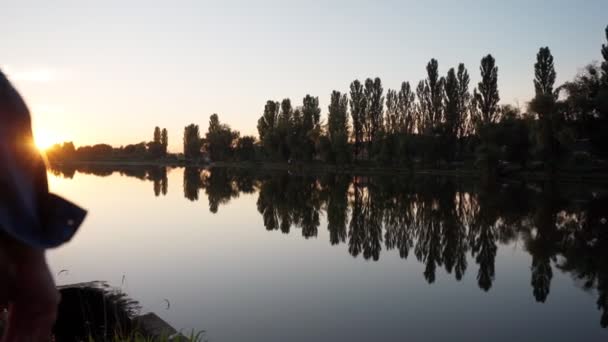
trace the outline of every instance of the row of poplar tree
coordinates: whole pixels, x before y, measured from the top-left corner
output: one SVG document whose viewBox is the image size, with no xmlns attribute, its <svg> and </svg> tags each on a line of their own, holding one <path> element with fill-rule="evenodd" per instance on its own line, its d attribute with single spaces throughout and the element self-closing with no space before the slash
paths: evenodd
<svg viewBox="0 0 608 342">
<path fill-rule="evenodd" d="M 197 124 L 186 127 L 184 134 L 184 152 L 187 157 L 195 157 L 203 150 L 207 150 L 213 160 L 244 160 L 259 159 L 281 161 L 310 161 L 316 159 L 340 164 L 356 161 L 373 161 L 385 163 L 406 163 L 414 160 L 450 162 L 474 158 L 485 167 L 493 167 L 501 159 L 511 159 L 525 164 L 530 156 L 544 161 L 548 170 L 554 171 L 557 163 L 569 145 L 578 140 L 590 139 L 597 153 L 606 153 L 605 130 L 608 114 L 608 45 L 602 45 L 603 62 L 599 65 L 590 65 L 574 80 L 555 89 L 556 74 L 552 54 L 547 46 L 539 50 L 534 68 L 535 96 L 524 113 L 511 105 L 501 106 L 498 85 L 498 68 L 492 55 L 484 56 L 480 66 L 480 82 L 470 92 L 470 75 L 464 64 L 451 68 L 444 77 L 439 74 L 437 60 L 433 59 L 426 65 L 427 77 L 414 87 L 408 82 L 403 82 L 398 90 L 389 90 L 385 93 L 380 78 L 352 81 L 348 94 L 332 91 L 326 122 L 322 122 L 318 97 L 306 95 L 299 106 L 294 106 L 290 99 L 267 102 L 257 124 L 259 139 L 250 136 L 242 137 L 227 125 L 220 123 L 217 114 L 211 115 L 208 133 L 201 139 Z"/>
</svg>

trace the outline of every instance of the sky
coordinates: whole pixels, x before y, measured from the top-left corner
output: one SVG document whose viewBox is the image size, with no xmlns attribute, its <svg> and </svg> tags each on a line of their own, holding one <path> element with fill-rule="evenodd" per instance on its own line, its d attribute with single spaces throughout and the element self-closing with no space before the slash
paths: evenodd
<svg viewBox="0 0 608 342">
<path fill-rule="evenodd" d="M 202 132 L 206 131 L 210 114 L 217 113 L 221 121 L 246 134 L 257 135 L 256 124 L 267 100 L 291 99 L 298 106 L 306 94 L 318 96 L 325 117 L 331 90 L 346 92 L 353 79 L 381 77 L 385 90 L 398 88 L 403 80 L 414 85 L 426 76 L 425 66 L 431 58 L 437 58 L 442 75 L 462 61 L 470 71 L 473 87 L 479 80 L 479 60 L 490 52 L 498 64 L 501 103 L 524 106 L 534 94 L 533 67 L 539 46 L 549 46 L 555 58 L 558 84 L 571 79 L 588 63 L 601 59 L 600 46 L 606 41 L 604 30 L 608 23 L 608 0 L 567 1 L 563 0 L 459 1 L 444 0 L 426 1 L 254 1 L 250 0 L 180 1 L 133 0 L 129 1 L 49 1 L 3 0 L 0 7 L 0 67 L 14 83 L 28 103 L 33 116 L 35 137 L 41 145 L 71 140 L 78 146 L 103 142 L 118 146 L 151 140 L 154 126 L 166 127 L 169 132 L 169 150 L 180 152 L 184 125 L 199 123 Z"/>
</svg>

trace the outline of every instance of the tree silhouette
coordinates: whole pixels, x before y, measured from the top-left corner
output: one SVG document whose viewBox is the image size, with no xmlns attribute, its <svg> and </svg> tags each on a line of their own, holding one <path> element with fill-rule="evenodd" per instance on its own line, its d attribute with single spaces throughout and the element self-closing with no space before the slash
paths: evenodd
<svg viewBox="0 0 608 342">
<path fill-rule="evenodd" d="M 153 138 L 153 142 L 159 144 L 161 143 L 161 131 L 159 127 L 157 125 L 154 130 Z"/>
<path fill-rule="evenodd" d="M 386 97 L 386 108 L 385 117 L 386 115 L 385 123 L 386 125 L 385 132 L 390 135 L 393 135 L 399 132 L 399 107 L 398 109 L 399 101 L 398 96 L 396 90 L 388 89 Z"/>
<path fill-rule="evenodd" d="M 361 147 L 364 137 L 365 116 L 367 103 L 365 99 L 364 88 L 360 81 L 356 80 L 350 84 L 350 111 L 353 124 L 353 134 L 355 143 L 354 150 L 355 159 L 358 158 L 361 151 Z"/>
<path fill-rule="evenodd" d="M 153 140 L 149 143 L 147 145 L 147 149 L 149 153 L 152 157 L 156 158 L 160 157 L 164 155 L 163 148 L 163 146 L 161 142 L 161 131 L 160 129 L 157 125 L 154 130 L 153 136 Z"/>
<path fill-rule="evenodd" d="M 251 161 L 255 160 L 255 143 L 256 139 L 252 136 L 244 136 L 237 140 L 236 153 L 238 160 L 245 161 Z"/>
<path fill-rule="evenodd" d="M 384 126 L 384 100 L 382 84 L 380 78 L 376 78 L 373 80 L 367 79 L 365 83 L 365 95 L 367 104 L 366 107 L 366 118 L 364 127 L 366 127 L 368 146 L 368 156 L 372 151 L 372 147 L 377 141 L 378 136 L 382 133 Z"/>
<path fill-rule="evenodd" d="M 474 96 L 476 105 L 475 116 L 475 120 L 478 125 L 485 125 L 496 122 L 498 121 L 500 114 L 498 103 L 499 103 L 500 99 L 497 83 L 498 79 L 498 69 L 495 64 L 495 60 L 492 55 L 488 55 L 481 60 L 480 73 L 481 71 L 481 80 L 478 85 L 477 89 L 474 90 Z"/>
<path fill-rule="evenodd" d="M 348 99 L 345 93 L 344 95 L 337 91 L 333 91 L 331 97 L 330 104 L 328 110 L 328 134 L 334 158 L 339 163 L 343 163 L 348 162 L 349 158 L 348 143 Z"/>
<path fill-rule="evenodd" d="M 266 153 L 272 158 L 278 157 L 279 136 L 277 131 L 278 121 L 278 116 L 280 108 L 279 104 L 280 103 L 268 100 L 265 106 L 263 115 L 258 121 L 257 127 L 260 141 Z"/>
<path fill-rule="evenodd" d="M 445 141 L 444 148 L 445 154 L 448 159 L 454 158 L 455 149 L 457 142 L 461 119 L 460 104 L 461 104 L 458 80 L 454 68 L 451 68 L 448 72 L 445 82 L 445 106 L 444 110 L 445 116 L 444 133 L 443 137 Z"/>
<path fill-rule="evenodd" d="M 472 104 L 474 107 L 472 114 L 476 132 L 481 140 L 481 143 L 477 151 L 478 159 L 479 163 L 482 167 L 482 173 L 485 182 L 494 182 L 497 172 L 500 151 L 493 136 L 492 124 L 498 122 L 501 113 L 498 103 L 500 100 L 497 84 L 498 76 L 498 69 L 495 64 L 495 59 L 490 55 L 488 55 L 481 60 L 481 80 L 474 91 Z"/>
<path fill-rule="evenodd" d="M 291 154 L 289 147 L 289 137 L 292 132 L 293 114 L 293 108 L 290 99 L 287 98 L 282 100 L 280 108 L 280 112 L 278 118 L 277 130 L 279 147 L 278 146 L 280 157 L 284 160 L 288 160 Z"/>
<path fill-rule="evenodd" d="M 433 134 L 436 129 L 438 129 L 441 124 L 443 117 L 443 103 L 444 79 L 439 77 L 438 68 L 438 63 L 436 59 L 432 59 L 426 66 L 427 74 L 427 79 L 420 83 L 417 91 L 420 104 L 419 133 L 428 134 Z"/>
<path fill-rule="evenodd" d="M 192 124 L 185 127 L 183 140 L 184 150 L 184 156 L 187 158 L 198 158 L 200 155 L 202 143 L 201 141 L 199 128 L 198 125 Z"/>
<path fill-rule="evenodd" d="M 160 141 L 162 148 L 162 154 L 165 155 L 167 154 L 168 148 L 168 132 L 166 128 L 163 128 L 161 133 L 161 137 Z"/>
<path fill-rule="evenodd" d="M 221 124 L 217 113 L 210 116 L 208 131 L 206 134 L 206 148 L 209 153 L 212 160 L 217 161 L 221 161 L 230 158 L 233 154 L 234 146 L 238 140 L 240 134 L 236 131 L 234 131 L 227 125 Z"/>
<path fill-rule="evenodd" d="M 537 95 L 549 96 L 554 97 L 553 87 L 555 82 L 556 77 L 556 73 L 554 69 L 553 57 L 548 47 L 540 48 L 540 49 L 537 55 L 537 61 L 535 65 L 535 78 L 534 83 L 536 94 Z"/>
<path fill-rule="evenodd" d="M 399 132 L 406 134 L 412 134 L 414 133 L 416 117 L 415 119 L 415 94 L 412 90 L 409 82 L 402 82 L 401 87 L 398 94 L 397 111 Z"/>
<path fill-rule="evenodd" d="M 403 163 L 410 160 L 409 140 L 409 136 L 414 133 L 416 120 L 415 113 L 415 95 L 408 82 L 403 82 L 399 91 L 391 90 L 387 92 L 386 128 L 385 129 L 384 140 L 379 160 L 385 163 Z"/>
<path fill-rule="evenodd" d="M 464 64 L 460 63 L 458 67 L 457 77 L 458 91 L 458 119 L 457 123 L 458 129 L 458 136 L 463 137 L 471 133 L 471 121 L 469 116 L 471 95 L 470 96 L 469 88 L 470 78 L 467 70 Z"/>
<path fill-rule="evenodd" d="M 306 140 L 306 135 L 304 131 L 302 110 L 301 108 L 297 108 L 293 111 L 291 127 L 291 132 L 289 132 L 287 139 L 288 146 L 290 153 L 290 157 L 294 160 L 302 160 L 304 157 L 304 147 Z"/>
<path fill-rule="evenodd" d="M 553 57 L 548 46 L 540 49 L 537 55 L 537 61 L 535 65 L 535 78 L 534 83 L 536 95 L 530 104 L 530 109 L 539 114 L 541 128 L 540 130 L 542 155 L 546 165 L 547 172 L 551 174 L 555 174 L 558 143 L 556 136 L 557 125 L 559 124 L 559 120 L 556 116 L 556 103 L 557 97 L 553 89 L 556 77 L 556 73 L 554 68 Z"/>
<path fill-rule="evenodd" d="M 417 113 L 416 122 L 416 130 L 418 134 L 424 134 L 427 130 L 428 122 L 427 118 L 430 117 L 431 105 L 432 107 L 431 100 L 430 89 L 427 82 L 425 80 L 421 80 L 418 84 L 416 90 L 416 95 L 418 99 L 417 106 L 416 115 Z"/>
<path fill-rule="evenodd" d="M 305 161 L 312 161 L 315 151 L 315 144 L 320 134 L 320 118 L 321 110 L 319 106 L 319 102 L 318 97 L 314 97 L 307 95 L 303 98 L 302 115 L 303 151 L 302 155 Z"/>
</svg>

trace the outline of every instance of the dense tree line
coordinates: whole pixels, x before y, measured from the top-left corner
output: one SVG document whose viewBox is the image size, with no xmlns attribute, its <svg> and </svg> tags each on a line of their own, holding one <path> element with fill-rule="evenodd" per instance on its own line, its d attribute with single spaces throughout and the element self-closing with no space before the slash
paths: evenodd
<svg viewBox="0 0 608 342">
<path fill-rule="evenodd" d="M 554 59 L 548 46 L 539 50 L 534 68 L 535 96 L 525 109 L 500 104 L 499 69 L 493 55 L 482 57 L 479 68 L 480 82 L 471 90 L 470 75 L 464 63 L 448 69 L 446 76 L 440 74 L 438 61 L 432 58 L 426 66 L 426 78 L 418 82 L 415 88 L 408 82 L 403 82 L 399 89 L 384 89 L 381 78 L 355 80 L 350 84 L 348 94 L 335 90 L 331 93 L 326 120 L 322 120 L 318 96 L 305 95 L 300 104 L 293 104 L 289 97 L 280 101 L 268 100 L 257 122 L 258 137 L 242 136 L 214 114 L 209 119 L 208 131 L 203 134 L 196 123 L 185 127 L 183 137 L 183 155 L 186 160 L 235 161 L 322 162 L 340 164 L 360 163 L 390 166 L 455 167 L 475 165 L 488 174 L 494 174 L 506 164 L 512 170 L 533 167 L 553 175 L 563 165 L 592 165 L 597 159 L 608 157 L 608 27 L 606 41 L 601 50 L 603 61 L 586 67 L 575 79 L 556 88 Z M 76 148 L 70 143 L 55 146 L 50 152 L 50 156 L 77 156 L 83 160 L 111 156 L 144 156 L 157 159 L 167 155 L 168 138 L 166 129 L 156 127 L 152 141 L 118 148 L 103 144 Z"/>
<path fill-rule="evenodd" d="M 56 144 L 46 150 L 46 156 L 51 162 L 56 161 L 76 160 L 83 161 L 108 160 L 119 160 L 123 159 L 132 160 L 150 160 L 168 157 L 168 132 L 166 128 L 155 127 L 152 140 L 148 142 L 142 142 L 118 147 L 114 147 L 108 144 L 97 144 L 89 146 L 81 146 L 76 148 L 73 142 L 66 142 L 62 144 Z"/>
<path fill-rule="evenodd" d="M 394 165 L 411 165 L 413 161 L 437 166 L 446 163 L 474 161 L 484 170 L 494 171 L 501 161 L 517 163 L 526 168 L 531 160 L 540 161 L 548 173 L 555 173 L 560 162 L 571 160 L 591 160 L 596 156 L 603 157 L 608 154 L 606 140 L 608 96 L 608 43 L 602 46 L 603 62 L 598 66 L 590 66 L 574 80 L 555 89 L 556 74 L 553 57 L 548 46 L 539 50 L 534 68 L 535 96 L 524 111 L 510 105 L 500 105 L 499 69 L 493 55 L 487 55 L 480 60 L 480 82 L 471 91 L 469 72 L 463 64 L 449 69 L 446 76 L 440 76 L 438 60 L 433 59 L 426 65 L 427 77 L 413 90 L 409 82 L 403 82 L 399 90 L 390 89 L 385 93 L 380 78 L 352 81 L 348 95 L 335 90 L 331 95 L 326 124 L 321 123 L 317 97 L 306 95 L 301 106 L 294 110 L 289 99 L 280 102 L 268 101 L 258 122 L 259 142 L 264 152 L 262 157 L 270 160 L 321 161 L 343 164 L 354 161 L 366 161 Z"/>
</svg>

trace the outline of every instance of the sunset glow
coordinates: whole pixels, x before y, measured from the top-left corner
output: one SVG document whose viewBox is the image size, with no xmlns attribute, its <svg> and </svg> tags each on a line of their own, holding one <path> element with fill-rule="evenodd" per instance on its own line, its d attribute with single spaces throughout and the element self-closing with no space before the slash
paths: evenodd
<svg viewBox="0 0 608 342">
<path fill-rule="evenodd" d="M 38 149 L 43 151 L 49 148 L 54 144 L 59 143 L 63 141 L 61 137 L 53 132 L 42 130 L 37 130 L 34 135 L 35 144 Z"/>
</svg>

